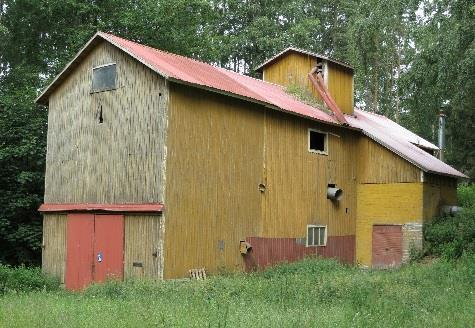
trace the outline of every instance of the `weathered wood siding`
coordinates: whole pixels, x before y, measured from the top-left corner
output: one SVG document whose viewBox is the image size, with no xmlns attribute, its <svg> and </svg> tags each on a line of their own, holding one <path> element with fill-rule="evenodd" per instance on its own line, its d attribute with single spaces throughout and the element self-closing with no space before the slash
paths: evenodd
<svg viewBox="0 0 475 328">
<path fill-rule="evenodd" d="M 371 265 L 372 261 L 372 233 L 373 225 L 378 224 L 393 224 L 422 223 L 423 219 L 423 183 L 398 183 L 378 184 L 362 184 L 358 185 L 357 198 L 357 205 L 358 209 L 356 223 L 356 262 L 363 265 Z"/>
<path fill-rule="evenodd" d="M 351 131 L 321 124 L 273 111 L 268 111 L 265 123 L 265 143 L 263 147 L 265 151 L 265 176 L 266 192 L 261 194 L 263 203 L 262 212 L 263 222 L 262 237 L 296 237 L 305 238 L 307 224 L 319 224 L 328 226 L 328 236 L 354 235 L 355 229 L 356 207 L 356 179 L 357 169 L 354 164 L 357 160 L 357 149 L 351 145 L 357 136 Z M 308 128 L 316 129 L 323 132 L 328 132 L 328 155 L 312 153 L 308 151 Z M 327 199 L 327 188 L 330 183 L 335 184 L 343 190 L 343 198 L 337 203 Z"/>
<path fill-rule="evenodd" d="M 45 273 L 58 278 L 64 285 L 65 272 L 66 250 L 66 230 L 67 216 L 64 214 L 48 214 L 43 216 L 43 231 L 42 254 L 42 269 Z"/>
<path fill-rule="evenodd" d="M 54 91 L 49 100 L 48 134 L 45 184 L 45 203 L 142 203 L 159 202 L 163 200 L 163 189 L 168 93 L 165 81 L 149 69 L 108 43 L 101 43 L 86 56 L 72 74 Z M 117 89 L 105 92 L 91 93 L 92 67 L 113 62 L 117 63 Z M 99 123 L 98 116 L 102 107 L 103 123 Z"/>
<path fill-rule="evenodd" d="M 351 70 L 335 63 L 328 62 L 328 76 L 327 87 L 330 93 L 339 107 L 344 113 L 348 114 L 352 114 L 354 105 L 353 74 Z"/>
<path fill-rule="evenodd" d="M 244 270 L 244 262 L 239 251 L 239 241 L 248 237 L 305 238 L 307 225 L 315 223 L 328 225 L 329 236 L 353 236 L 355 231 L 356 205 L 356 167 L 352 164 L 356 162 L 356 148 L 350 146 L 355 137 L 354 132 L 327 126 L 231 98 L 173 84 L 170 89 L 170 106 L 167 165 L 165 251 L 165 278 L 184 277 L 189 269 L 203 266 L 212 272 L 221 268 Z M 308 152 L 308 127 L 329 132 L 328 155 L 320 155 Z M 328 183 L 335 183 L 344 190 L 344 198 L 337 206 L 325 197 Z M 259 184 L 265 185 L 265 191 L 259 191 Z"/>
<path fill-rule="evenodd" d="M 316 97 L 320 99 L 319 94 L 308 78 L 309 71 L 317 65 L 317 59 L 312 56 L 300 53 L 293 52 L 289 52 L 273 63 L 263 68 L 263 80 L 284 86 L 295 85 L 306 88 Z M 344 113 L 353 114 L 353 79 L 352 70 L 331 62 L 325 61 L 328 64 L 325 79 L 326 87 L 339 107 Z"/>
<path fill-rule="evenodd" d="M 380 145 L 366 136 L 360 136 L 353 146 L 358 148 L 358 183 L 383 183 L 420 182 L 421 176 L 421 170 L 409 162 Z"/>
<path fill-rule="evenodd" d="M 270 64 L 263 69 L 263 80 L 269 82 L 284 86 L 295 85 L 307 88 L 307 90 L 311 90 L 313 94 L 318 96 L 317 92 L 309 80 L 308 75 L 312 68 L 316 66 L 316 59 L 311 56 L 293 52 L 290 52 L 283 56 L 278 60 L 271 64 Z"/>
<path fill-rule="evenodd" d="M 124 278 L 127 279 L 145 277 L 149 279 L 159 279 L 163 278 L 163 234 L 164 224 L 162 216 L 154 215 L 125 215 L 125 222 L 124 269 Z"/>
<path fill-rule="evenodd" d="M 214 272 L 222 267 L 231 270 L 245 270 L 239 249 L 239 242 L 247 237 L 259 234 L 260 196 L 258 186 L 262 181 L 262 163 L 263 151 L 262 147 L 264 111 L 260 106 L 223 96 L 187 87 L 170 84 L 170 102 L 166 186 L 165 241 L 164 278 L 185 277 L 191 268 L 205 267 L 210 271 Z"/>
</svg>

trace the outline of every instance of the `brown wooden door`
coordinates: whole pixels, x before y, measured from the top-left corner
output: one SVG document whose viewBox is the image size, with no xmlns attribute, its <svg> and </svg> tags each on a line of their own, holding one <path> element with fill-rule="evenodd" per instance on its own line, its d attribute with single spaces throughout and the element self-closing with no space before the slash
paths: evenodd
<svg viewBox="0 0 475 328">
<path fill-rule="evenodd" d="M 383 268 L 396 267 L 401 264 L 402 256 L 402 233 L 401 226 L 397 225 L 373 225 L 372 244 L 372 266 L 375 268 Z"/>
</svg>

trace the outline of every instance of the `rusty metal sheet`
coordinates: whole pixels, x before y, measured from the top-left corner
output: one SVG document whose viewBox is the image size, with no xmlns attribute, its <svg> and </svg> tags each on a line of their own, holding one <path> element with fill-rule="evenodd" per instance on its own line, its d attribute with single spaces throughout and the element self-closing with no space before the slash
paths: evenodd
<svg viewBox="0 0 475 328">
<path fill-rule="evenodd" d="M 373 225 L 372 242 L 372 266 L 376 268 L 382 268 L 397 267 L 401 265 L 402 257 L 402 231 L 400 225 Z"/>
<path fill-rule="evenodd" d="M 189 58 L 151 48 L 107 33 L 100 33 L 100 36 L 117 46 L 168 79 L 173 79 L 194 85 L 206 87 L 222 91 L 258 101 L 263 103 L 275 106 L 283 110 L 318 120 L 331 123 L 337 123 L 337 121 L 330 115 L 318 109 L 301 102 L 285 92 L 285 89 L 281 86 L 250 77 Z"/>
<path fill-rule="evenodd" d="M 366 135 L 380 144 L 423 170 L 427 172 L 456 177 L 461 178 L 468 178 L 468 177 L 420 148 L 421 147 L 434 150 L 439 149 L 435 145 L 427 141 L 389 119 L 383 116 L 357 109 L 355 109 L 354 116 L 346 115 L 346 118 L 351 127 L 359 129 Z"/>
<path fill-rule="evenodd" d="M 355 253 L 355 235 L 348 235 L 346 236 L 327 236 L 327 246 L 307 247 L 299 238 L 274 238 L 252 237 L 246 238 L 246 242 L 252 246 L 249 251 L 244 257 L 246 271 L 251 271 L 260 268 L 265 268 L 283 262 L 291 262 L 296 261 L 310 255 L 318 255 L 325 258 L 335 258 L 344 263 L 354 263 Z"/>
</svg>

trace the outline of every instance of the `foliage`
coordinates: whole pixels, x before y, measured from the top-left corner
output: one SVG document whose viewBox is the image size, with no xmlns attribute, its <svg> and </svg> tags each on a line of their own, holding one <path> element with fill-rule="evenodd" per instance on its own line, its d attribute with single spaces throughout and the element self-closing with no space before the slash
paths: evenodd
<svg viewBox="0 0 475 328">
<path fill-rule="evenodd" d="M 12 267 L 5 265 L 0 265 L 0 294 L 11 293 L 38 291 L 44 290 L 45 291 L 54 291 L 59 289 L 59 281 L 56 279 L 43 274 L 38 267 L 33 267 L 29 268 L 24 266 Z"/>
<path fill-rule="evenodd" d="M 113 281 L 100 285 L 93 285 L 82 294 L 59 291 L 16 294 L 8 293 L 0 298 L 0 326 L 11 327 L 41 326 L 46 327 L 96 327 L 99 323 L 106 327 L 317 327 L 422 327 L 465 326 L 474 319 L 475 297 L 473 293 L 475 285 L 475 257 L 466 256 L 456 262 L 438 261 L 427 264 L 412 264 L 397 270 L 379 271 L 365 271 L 340 265 L 332 260 L 310 259 L 295 263 L 281 265 L 262 272 L 229 276 L 215 276 L 203 281 L 182 280 L 158 282 L 142 280 L 133 280 L 124 283 Z"/>
<path fill-rule="evenodd" d="M 465 207 L 463 211 L 454 216 L 450 216 L 437 218 L 432 222 L 424 227 L 424 233 L 426 253 L 430 255 L 441 256 L 447 259 L 453 259 L 461 257 L 465 253 L 475 254 L 475 184 L 459 187 L 459 195 L 461 202 Z"/>
</svg>

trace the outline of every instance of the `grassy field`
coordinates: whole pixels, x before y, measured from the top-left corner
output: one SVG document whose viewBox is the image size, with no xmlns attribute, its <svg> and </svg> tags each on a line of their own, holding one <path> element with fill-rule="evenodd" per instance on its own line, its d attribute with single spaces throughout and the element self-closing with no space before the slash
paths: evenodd
<svg viewBox="0 0 475 328">
<path fill-rule="evenodd" d="M 0 298 L 0 327 L 351 327 L 472 327 L 475 323 L 475 257 L 471 254 L 456 261 L 435 260 L 408 265 L 394 271 L 364 271 L 360 269 L 342 266 L 331 260 L 308 259 L 298 263 L 282 265 L 261 273 L 211 277 L 205 281 L 172 281 L 160 282 L 136 281 L 92 286 L 83 293 L 70 293 L 60 290 L 20 292 L 6 290 Z"/>
</svg>

